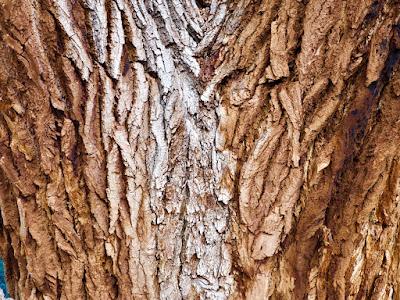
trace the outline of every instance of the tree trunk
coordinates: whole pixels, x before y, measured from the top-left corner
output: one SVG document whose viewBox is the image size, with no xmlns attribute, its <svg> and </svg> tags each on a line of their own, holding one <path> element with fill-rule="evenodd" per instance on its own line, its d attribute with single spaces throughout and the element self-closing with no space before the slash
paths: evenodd
<svg viewBox="0 0 400 300">
<path fill-rule="evenodd" d="M 400 2 L 395 0 L 98 0 L 0 0 L 0 249 L 6 264 L 8 288 L 14 299 L 380 299 L 400 299 L 400 158 Z"/>
</svg>

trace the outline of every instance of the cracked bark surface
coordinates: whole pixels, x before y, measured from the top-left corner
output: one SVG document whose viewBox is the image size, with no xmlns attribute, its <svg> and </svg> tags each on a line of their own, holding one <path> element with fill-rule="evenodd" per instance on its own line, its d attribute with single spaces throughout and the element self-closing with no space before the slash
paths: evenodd
<svg viewBox="0 0 400 300">
<path fill-rule="evenodd" d="M 399 228 L 400 206 L 400 2 L 391 0 L 308 0 L 223 0 L 0 0 L 0 252 L 6 263 L 8 288 L 15 299 L 400 299 L 400 246 Z"/>
</svg>

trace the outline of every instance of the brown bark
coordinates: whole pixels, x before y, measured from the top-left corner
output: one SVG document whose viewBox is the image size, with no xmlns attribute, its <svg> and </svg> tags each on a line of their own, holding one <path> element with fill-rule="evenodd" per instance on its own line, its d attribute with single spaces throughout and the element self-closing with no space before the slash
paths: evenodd
<svg viewBox="0 0 400 300">
<path fill-rule="evenodd" d="M 18 299 L 400 299 L 399 245 L 400 183 L 399 143 L 400 135 L 400 2 L 391 0 L 315 0 L 205 1 L 183 0 L 1 0 L 0 5 L 0 254 L 5 260 L 10 294 Z"/>
</svg>

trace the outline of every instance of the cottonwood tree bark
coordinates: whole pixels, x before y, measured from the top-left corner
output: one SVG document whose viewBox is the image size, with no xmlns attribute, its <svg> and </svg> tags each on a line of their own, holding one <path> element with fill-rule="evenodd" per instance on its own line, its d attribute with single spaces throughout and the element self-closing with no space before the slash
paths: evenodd
<svg viewBox="0 0 400 300">
<path fill-rule="evenodd" d="M 400 244 L 399 231 L 400 197 L 400 65 L 400 2 L 393 0 L 198 0 L 0 0 L 0 165 L 1 255 L 6 261 L 9 292 L 17 299 L 400 299 Z"/>
</svg>

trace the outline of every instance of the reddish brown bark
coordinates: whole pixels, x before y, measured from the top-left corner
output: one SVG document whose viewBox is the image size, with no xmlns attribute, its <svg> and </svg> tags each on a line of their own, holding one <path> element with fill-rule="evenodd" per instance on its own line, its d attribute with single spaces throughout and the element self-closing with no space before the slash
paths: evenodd
<svg viewBox="0 0 400 300">
<path fill-rule="evenodd" d="M 17 299 L 399 299 L 399 225 L 400 57 L 400 4 L 396 1 L 298 0 L 233 1 L 144 1 L 106 0 L 0 1 L 0 252 L 6 263 L 9 291 Z"/>
</svg>

